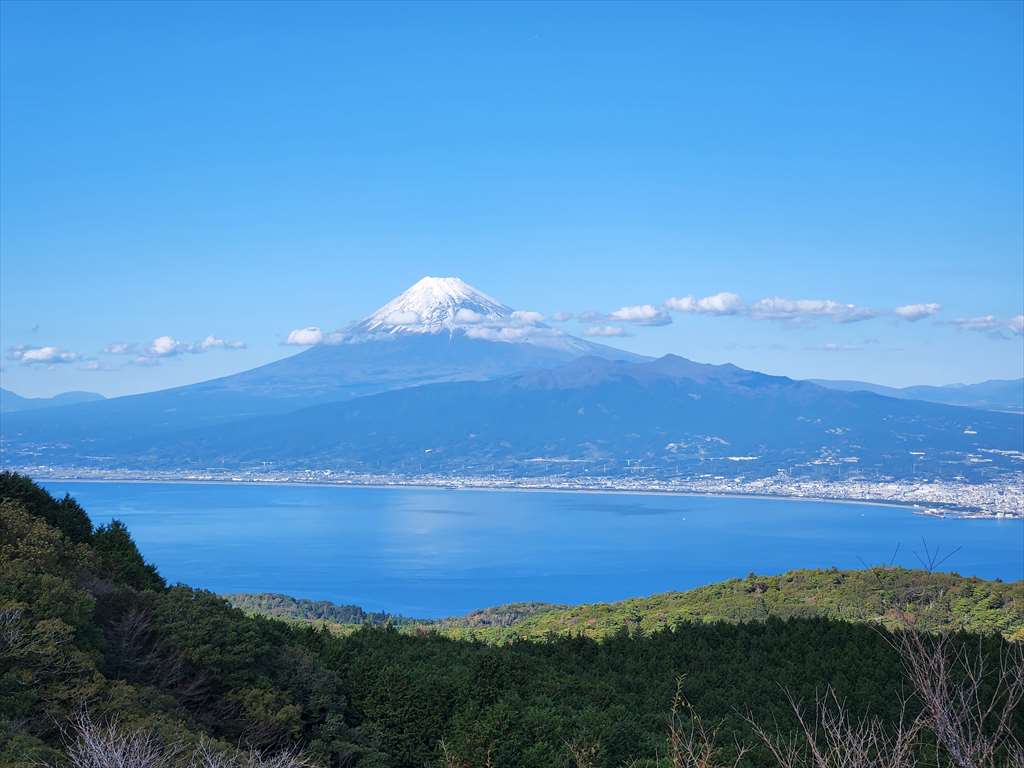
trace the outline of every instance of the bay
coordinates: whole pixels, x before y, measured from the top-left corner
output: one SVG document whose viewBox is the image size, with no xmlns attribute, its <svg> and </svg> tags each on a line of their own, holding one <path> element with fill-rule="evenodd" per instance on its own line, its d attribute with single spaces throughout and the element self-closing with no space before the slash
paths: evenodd
<svg viewBox="0 0 1024 768">
<path fill-rule="evenodd" d="M 896 564 L 918 568 L 927 550 L 950 556 L 940 568 L 965 575 L 1008 580 L 1024 579 L 1024 522 L 1017 520 L 965 520 L 916 516 L 906 508 L 803 500 L 663 495 L 229 484 L 44 482 L 54 495 L 72 494 L 99 526 L 117 518 L 127 525 L 146 559 L 156 565 L 167 580 L 219 592 L 276 592 L 425 618 L 445 616 L 514 601 L 581 603 L 616 600 L 690 588 L 749 573 L 773 574 L 796 568 L 855 568 L 895 560 Z"/>
</svg>

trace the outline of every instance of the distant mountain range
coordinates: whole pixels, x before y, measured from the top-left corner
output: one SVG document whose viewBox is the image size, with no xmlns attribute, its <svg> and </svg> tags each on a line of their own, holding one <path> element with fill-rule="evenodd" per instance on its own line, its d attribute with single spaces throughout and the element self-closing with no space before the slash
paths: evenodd
<svg viewBox="0 0 1024 768">
<path fill-rule="evenodd" d="M 373 472 L 527 475 L 769 474 L 781 469 L 844 475 L 858 472 L 897 476 L 985 476 L 1022 467 L 1022 418 L 1016 415 L 880 395 L 855 384 L 828 387 L 723 365 L 704 365 L 671 354 L 655 360 L 573 337 L 547 325 L 534 313 L 517 312 L 456 278 L 425 278 L 378 311 L 299 354 L 250 371 L 186 387 L 38 411 L 5 414 L 2 427 L 3 461 L 10 466 L 48 465 L 144 469 L 265 468 Z"/>
<path fill-rule="evenodd" d="M 99 401 L 104 400 L 104 396 L 97 393 L 82 391 L 71 391 L 59 394 L 52 397 L 25 398 L 7 389 L 0 388 L 0 413 L 10 413 Z"/>
<path fill-rule="evenodd" d="M 414 387 L 216 426 L 176 432 L 172 441 L 148 437 L 104 443 L 96 448 L 134 466 L 203 468 L 216 466 L 257 467 L 266 462 L 279 469 L 319 468 L 373 472 L 512 473 L 518 475 L 560 473 L 649 474 L 769 472 L 793 466 L 844 466 L 850 470 L 903 475 L 926 471 L 949 476 L 977 468 L 1014 467 L 1013 452 L 1020 449 L 1021 421 L 1019 416 L 879 396 L 868 392 L 842 392 L 799 381 L 744 370 L 731 365 L 711 366 L 668 355 L 655 361 L 634 363 L 585 357 L 559 367 L 485 381 L 448 382 Z"/>
<path fill-rule="evenodd" d="M 1019 413 L 1024 412 L 1024 378 L 1005 380 L 989 380 L 974 384 L 957 384 L 942 386 L 934 386 L 922 385 L 897 388 L 857 381 L 812 379 L 811 382 L 825 387 L 842 391 L 867 391 L 893 398 L 918 400 L 983 409 Z"/>
</svg>

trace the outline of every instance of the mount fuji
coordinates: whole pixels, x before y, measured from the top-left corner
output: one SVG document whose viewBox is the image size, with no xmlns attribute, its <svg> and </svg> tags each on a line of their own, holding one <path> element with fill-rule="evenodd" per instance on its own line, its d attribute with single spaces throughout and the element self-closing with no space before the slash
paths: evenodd
<svg viewBox="0 0 1024 768">
<path fill-rule="evenodd" d="M 671 355 L 654 360 L 571 336 L 544 323 L 538 313 L 517 311 L 455 277 L 426 277 L 367 317 L 323 337 L 320 344 L 274 363 L 224 378 L 147 394 L 2 415 L 0 445 L 4 465 L 180 470 L 262 467 L 417 473 L 501 472 L 519 475 L 552 472 L 630 473 L 638 466 L 657 473 L 754 473 L 760 476 L 795 467 L 852 466 L 870 474 L 992 477 L 1017 469 L 1023 423 L 1020 416 L 833 389 L 727 365 L 709 366 Z"/>
<path fill-rule="evenodd" d="M 577 338 L 544 324 L 537 313 L 517 311 L 455 277 L 425 277 L 362 320 L 325 336 L 323 342 L 295 355 L 238 374 L 171 389 L 27 413 L 5 414 L 0 434 L 8 464 L 18 447 L 60 444 L 74 453 L 101 454 L 108 441 L 154 437 L 196 427 L 214 426 L 257 416 L 288 413 L 299 409 L 424 384 L 463 381 L 482 381 L 538 369 L 552 368 L 585 356 L 632 362 L 647 359 L 629 352 Z"/>
</svg>

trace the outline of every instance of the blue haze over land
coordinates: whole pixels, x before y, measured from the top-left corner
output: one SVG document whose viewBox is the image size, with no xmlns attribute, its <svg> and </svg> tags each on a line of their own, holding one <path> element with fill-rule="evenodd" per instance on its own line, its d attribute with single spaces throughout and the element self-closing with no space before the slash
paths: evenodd
<svg viewBox="0 0 1024 768">
<path fill-rule="evenodd" d="M 857 567 L 889 561 L 898 545 L 896 564 L 919 567 L 914 551 L 924 556 L 922 538 L 930 551 L 945 554 L 962 548 L 940 567 L 966 575 L 1013 580 L 1024 578 L 1024 520 L 979 521 L 924 518 L 899 508 L 804 501 L 644 495 L 182 484 L 80 483 L 51 481 L 44 484 L 53 494 L 71 493 L 89 512 L 95 524 L 124 520 L 147 559 L 157 564 L 165 578 L 222 593 L 270 591 L 422 617 L 450 615 L 504 602 L 528 600 L 568 603 L 604 601 L 688 588 L 754 571 L 766 575 L 800 567 Z"/>
<path fill-rule="evenodd" d="M 364 319 L 326 336 L 317 328 L 304 333 L 323 337 L 306 352 L 233 376 L 153 393 L 5 414 L 0 426 L 0 459 L 5 466 L 75 478 L 77 470 L 102 471 L 124 479 L 124 471 L 194 472 L 267 470 L 414 475 L 533 477 L 552 473 L 567 477 L 645 475 L 658 479 L 710 474 L 769 476 L 781 471 L 820 476 L 822 465 L 831 466 L 831 478 L 966 479 L 973 482 L 1019 476 L 1024 456 L 1024 416 L 969 408 L 833 388 L 725 365 L 708 365 L 669 354 L 653 360 L 565 333 L 534 313 L 514 310 L 455 277 L 426 277 Z"/>
</svg>

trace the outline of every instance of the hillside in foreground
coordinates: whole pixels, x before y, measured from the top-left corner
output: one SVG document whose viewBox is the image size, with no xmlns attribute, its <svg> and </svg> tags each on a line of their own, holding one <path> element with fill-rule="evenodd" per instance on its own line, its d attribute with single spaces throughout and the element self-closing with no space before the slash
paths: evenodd
<svg viewBox="0 0 1024 768">
<path fill-rule="evenodd" d="M 498 606 L 438 621 L 419 620 L 385 614 L 369 614 L 354 606 L 336 606 L 328 602 L 303 600 L 281 595 L 229 595 L 230 603 L 250 613 L 303 622 L 319 622 L 341 631 L 363 624 L 391 624 L 412 631 L 435 631 L 446 636 L 497 642 L 568 635 L 602 639 L 623 631 L 648 634 L 690 623 L 761 622 L 771 619 L 822 618 L 839 621 L 879 624 L 892 629 L 909 620 L 926 632 L 963 631 L 984 634 L 998 633 L 1009 639 L 1024 640 L 1024 581 L 1005 583 L 923 570 L 880 567 L 861 570 L 796 570 L 775 576 L 758 576 L 754 574 L 682 592 L 671 592 L 616 602 L 566 606 L 527 602 Z"/>
<path fill-rule="evenodd" d="M 676 736 L 707 722 L 716 745 L 709 766 L 734 765 L 737 744 L 745 745 L 740 768 L 779 767 L 754 724 L 770 724 L 771 733 L 783 740 L 801 733 L 798 717 L 787 705 L 785 692 L 806 703 L 828 688 L 853 723 L 870 716 L 874 734 L 895 734 L 907 716 L 922 724 L 909 748 L 942 768 L 957 765 L 933 741 L 935 716 L 922 696 L 901 707 L 908 669 L 901 638 L 927 636 L 826 617 L 771 614 L 762 620 L 669 622 L 649 632 L 617 632 L 600 639 L 560 636 L 498 644 L 452 639 L 467 626 L 412 632 L 366 625 L 340 635 L 317 627 L 248 615 L 214 594 L 164 582 L 154 566 L 145 562 L 123 524 L 94 528 L 84 510 L 72 498 L 56 499 L 25 477 L 0 472 L 0 765 L 13 767 L 288 768 L 553 768 L 671 768 L 680 764 Z M 1024 668 L 1020 644 L 1004 640 L 994 630 L 1019 618 L 1019 587 L 908 572 L 899 575 L 923 591 L 895 592 L 905 607 L 934 603 L 937 585 L 958 618 L 995 610 L 996 619 L 925 653 L 964 648 L 990 664 L 1012 661 L 995 692 L 988 683 L 980 695 L 1008 712 L 1005 729 L 987 721 L 976 735 L 1024 736 L 1024 708 L 1017 708 Z M 557 627 L 572 611 L 594 611 L 595 606 L 559 610 L 530 604 L 494 609 L 465 618 L 464 624 L 513 628 L 544 620 Z M 758 580 L 725 582 L 708 593 L 716 612 L 735 606 L 737 619 L 772 592 Z M 807 579 L 842 578 L 824 593 L 844 606 L 858 591 L 851 574 L 820 573 Z M 75 759 L 75 749 L 103 753 L 86 762 Z M 76 731 L 67 727 L 85 711 L 90 719 Z M 992 754 L 1002 762 L 1016 741 Z M 137 752 L 132 759 L 115 759 L 129 747 Z M 694 605 L 700 590 L 682 595 Z M 810 595 L 813 580 L 799 586 Z"/>
</svg>

